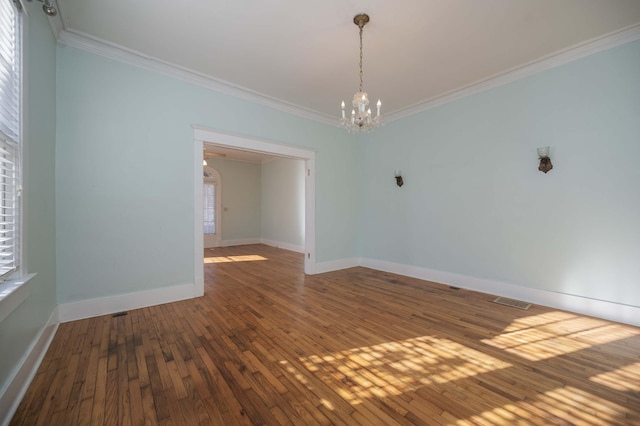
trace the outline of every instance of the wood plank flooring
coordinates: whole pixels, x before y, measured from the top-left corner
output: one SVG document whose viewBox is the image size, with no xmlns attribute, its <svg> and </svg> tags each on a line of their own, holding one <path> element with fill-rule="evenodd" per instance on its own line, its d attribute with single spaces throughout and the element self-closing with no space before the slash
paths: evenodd
<svg viewBox="0 0 640 426">
<path fill-rule="evenodd" d="M 206 297 L 136 310 L 119 317 L 107 316 L 61 324 L 51 346 L 12 421 L 11 425 L 300 425 L 304 424 L 419 425 L 479 424 L 492 425 L 607 425 L 640 424 L 640 328 L 538 306 L 521 310 L 491 303 L 491 296 L 362 268 L 305 277 L 302 255 L 261 245 L 205 250 Z"/>
</svg>

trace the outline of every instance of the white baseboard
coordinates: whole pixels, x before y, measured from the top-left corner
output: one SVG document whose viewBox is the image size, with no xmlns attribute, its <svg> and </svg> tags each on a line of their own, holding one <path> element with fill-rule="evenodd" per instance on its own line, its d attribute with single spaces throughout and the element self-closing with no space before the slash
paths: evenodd
<svg viewBox="0 0 640 426">
<path fill-rule="evenodd" d="M 354 267 L 361 266 L 361 259 L 355 258 L 350 258 L 346 259 L 342 259 L 322 262 L 316 263 L 315 268 L 315 273 L 317 274 L 329 272 Z"/>
<path fill-rule="evenodd" d="M 490 294 L 522 300 L 531 303 L 601 318 L 632 325 L 640 326 L 640 307 L 632 306 L 545 290 L 525 287 L 498 281 L 483 279 L 425 268 L 372 259 L 361 259 L 360 265 L 364 267 L 458 287 Z"/>
<path fill-rule="evenodd" d="M 260 244 L 262 239 L 258 238 L 248 238 L 246 239 L 223 240 L 222 239 L 219 243 L 219 247 L 240 246 L 238 245 Z"/>
<path fill-rule="evenodd" d="M 58 308 L 56 307 L 53 311 L 47 323 L 41 330 L 33 341 L 22 360 L 14 370 L 14 372 L 10 377 L 5 388 L 0 395 L 0 425 L 4 426 L 8 425 L 18 407 L 37 371 L 52 341 L 59 324 L 58 315 Z"/>
<path fill-rule="evenodd" d="M 150 290 L 116 295 L 61 304 L 59 306 L 59 318 L 60 322 L 66 322 L 109 314 L 123 311 L 168 303 L 193 298 L 195 297 L 195 287 L 193 283 L 153 289 Z"/>
<path fill-rule="evenodd" d="M 304 253 L 306 248 L 302 245 L 299 245 L 262 238 L 248 238 L 246 239 L 224 240 L 220 241 L 219 246 L 224 247 L 244 245 L 257 244 L 263 244 L 278 248 L 280 248 L 300 253 Z"/>
<path fill-rule="evenodd" d="M 261 238 L 260 243 L 270 246 L 300 253 L 304 253 L 305 249 L 304 245 L 298 245 L 267 239 Z"/>
</svg>

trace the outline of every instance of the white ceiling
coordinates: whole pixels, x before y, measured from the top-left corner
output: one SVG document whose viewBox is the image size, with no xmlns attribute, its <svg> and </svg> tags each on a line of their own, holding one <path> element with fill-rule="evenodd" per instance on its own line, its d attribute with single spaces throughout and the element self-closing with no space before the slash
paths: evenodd
<svg viewBox="0 0 640 426">
<path fill-rule="evenodd" d="M 338 117 L 340 100 L 349 101 L 358 88 L 358 28 L 352 21 L 354 15 L 363 12 L 370 14 L 371 22 L 364 28 L 364 87 L 372 100 L 383 99 L 383 114 L 396 113 L 584 43 L 625 29 L 640 32 L 640 0 L 324 0 L 320 1 L 276 0 L 223 1 L 219 0 L 57 0 L 64 28 L 70 34 L 88 36 L 195 72 L 328 117 Z"/>
</svg>

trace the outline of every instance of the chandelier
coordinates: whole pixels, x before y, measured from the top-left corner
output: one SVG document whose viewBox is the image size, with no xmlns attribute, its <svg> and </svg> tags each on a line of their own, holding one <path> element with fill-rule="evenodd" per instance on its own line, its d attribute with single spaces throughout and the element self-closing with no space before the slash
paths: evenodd
<svg viewBox="0 0 640 426">
<path fill-rule="evenodd" d="M 366 14 L 359 14 L 354 17 L 353 22 L 359 27 L 360 47 L 360 60 L 359 64 L 360 72 L 359 76 L 360 80 L 359 91 L 353 95 L 351 116 L 347 119 L 345 111 L 345 101 L 341 102 L 341 118 L 339 122 L 340 127 L 347 129 L 350 133 L 361 132 L 366 132 L 382 124 L 381 109 L 381 101 L 376 102 L 377 112 L 375 117 L 372 116 L 372 112 L 369 106 L 368 94 L 363 89 L 363 44 L 362 39 L 364 26 L 369 22 L 369 16 Z"/>
</svg>

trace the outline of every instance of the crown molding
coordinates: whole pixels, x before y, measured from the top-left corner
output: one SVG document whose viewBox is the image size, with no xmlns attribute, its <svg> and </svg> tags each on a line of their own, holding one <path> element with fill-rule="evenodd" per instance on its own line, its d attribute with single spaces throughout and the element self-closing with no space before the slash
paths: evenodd
<svg viewBox="0 0 640 426">
<path fill-rule="evenodd" d="M 336 126 L 337 119 L 322 113 L 272 97 L 268 96 L 244 87 L 200 73 L 118 45 L 88 35 L 80 32 L 69 30 L 61 30 L 58 34 L 58 42 L 61 44 L 152 71 L 215 91 L 304 118 L 330 125 Z"/>
<path fill-rule="evenodd" d="M 60 12 L 57 17 L 50 18 L 50 22 L 59 43 L 155 72 L 209 89 L 317 122 L 337 127 L 337 118 L 257 92 L 247 88 L 197 72 L 91 36 L 77 31 L 61 29 L 64 21 L 59 18 Z M 385 116 L 385 122 L 389 123 L 454 101 L 465 97 L 498 87 L 515 81 L 630 42 L 640 40 L 640 23 L 570 47 L 490 77 L 390 113 Z"/>
<path fill-rule="evenodd" d="M 526 77 L 536 74 L 627 43 L 640 40 L 640 24 L 638 24 L 595 38 L 548 55 L 536 60 L 454 90 L 393 112 L 385 117 L 385 122 L 390 122 L 416 114 L 477 93 L 501 86 Z"/>
</svg>

